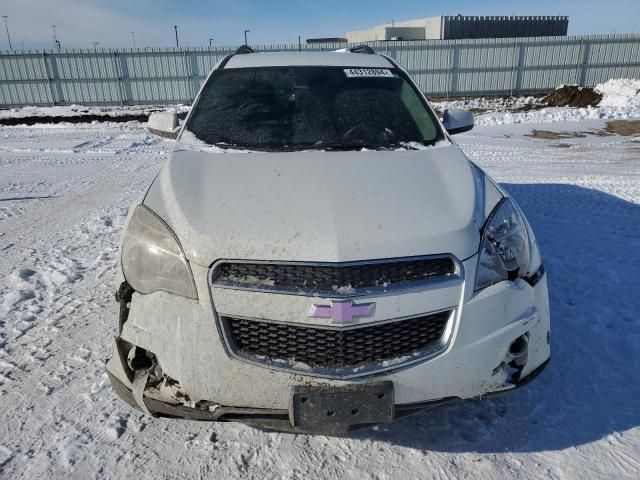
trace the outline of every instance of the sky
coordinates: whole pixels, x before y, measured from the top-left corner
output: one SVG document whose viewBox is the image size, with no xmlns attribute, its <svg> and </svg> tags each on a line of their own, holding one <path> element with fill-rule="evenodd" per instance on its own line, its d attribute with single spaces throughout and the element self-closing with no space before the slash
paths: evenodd
<svg viewBox="0 0 640 480">
<path fill-rule="evenodd" d="M 622 33 L 640 33 L 640 0 L 573 0 L 499 1 L 459 0 L 452 2 L 421 0 L 397 1 L 385 0 L 352 1 L 344 0 L 105 0 L 0 0 L 0 15 L 6 15 L 13 48 L 52 48 L 52 25 L 56 25 L 57 37 L 63 48 L 113 48 L 132 47 L 135 40 L 136 47 L 158 47 L 175 46 L 175 35 L 173 26 L 177 24 L 180 46 L 208 46 L 210 37 L 217 45 L 238 45 L 244 43 L 244 29 L 250 30 L 248 38 L 250 44 L 278 43 L 295 43 L 300 35 L 303 41 L 308 37 L 344 36 L 347 31 L 368 28 L 378 24 L 438 15 L 568 15 L 570 35 Z M 0 23 L 0 50 L 9 48 L 5 27 Z"/>
</svg>

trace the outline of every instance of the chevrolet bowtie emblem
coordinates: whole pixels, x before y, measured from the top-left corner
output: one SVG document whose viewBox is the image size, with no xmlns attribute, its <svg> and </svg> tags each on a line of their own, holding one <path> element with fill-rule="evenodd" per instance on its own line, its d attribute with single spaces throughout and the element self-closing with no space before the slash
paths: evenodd
<svg viewBox="0 0 640 480">
<path fill-rule="evenodd" d="M 351 301 L 331 301 L 330 306 L 312 304 L 309 316 L 315 318 L 332 318 L 336 324 L 344 324 L 353 322 L 354 318 L 369 316 L 373 314 L 375 303 L 371 303 L 355 304 Z"/>
</svg>

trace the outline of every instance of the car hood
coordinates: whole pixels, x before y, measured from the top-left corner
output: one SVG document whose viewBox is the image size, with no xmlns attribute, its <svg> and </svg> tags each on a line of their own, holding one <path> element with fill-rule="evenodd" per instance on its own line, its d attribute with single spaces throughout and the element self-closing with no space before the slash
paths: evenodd
<svg viewBox="0 0 640 480">
<path fill-rule="evenodd" d="M 462 260 L 478 252 L 481 226 L 500 195 L 496 190 L 489 195 L 483 172 L 469 162 L 457 146 L 448 144 L 423 150 L 407 151 L 380 151 L 256 153 L 214 153 L 205 151 L 177 150 L 165 164 L 146 195 L 144 203 L 164 219 L 177 235 L 189 260 L 207 267 L 219 259 L 237 259 L 334 262 L 450 253 Z"/>
</svg>

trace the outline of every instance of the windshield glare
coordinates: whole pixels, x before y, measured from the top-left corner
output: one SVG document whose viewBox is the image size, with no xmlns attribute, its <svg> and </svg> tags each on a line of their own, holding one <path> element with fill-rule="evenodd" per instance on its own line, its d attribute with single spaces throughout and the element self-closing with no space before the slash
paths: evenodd
<svg viewBox="0 0 640 480">
<path fill-rule="evenodd" d="M 433 144 L 444 137 L 431 111 L 403 73 L 396 69 L 377 69 L 337 67 L 263 67 L 221 70 L 212 73 L 186 125 L 186 129 L 203 142 L 223 148 L 266 150 L 337 149 L 391 149 Z"/>
</svg>

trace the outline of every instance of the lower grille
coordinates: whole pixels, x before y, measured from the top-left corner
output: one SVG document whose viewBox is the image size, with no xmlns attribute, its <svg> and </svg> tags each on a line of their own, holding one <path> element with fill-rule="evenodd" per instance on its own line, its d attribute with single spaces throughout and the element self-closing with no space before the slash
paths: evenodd
<svg viewBox="0 0 640 480">
<path fill-rule="evenodd" d="M 398 365 L 421 358 L 442 346 L 441 344 L 451 311 L 445 311 L 421 317 L 368 326 L 345 329 L 333 329 L 277 323 L 239 318 L 225 317 L 221 318 L 231 349 L 240 356 L 260 362 L 295 370 L 322 369 L 351 369 L 375 365 L 383 368 Z"/>
</svg>

